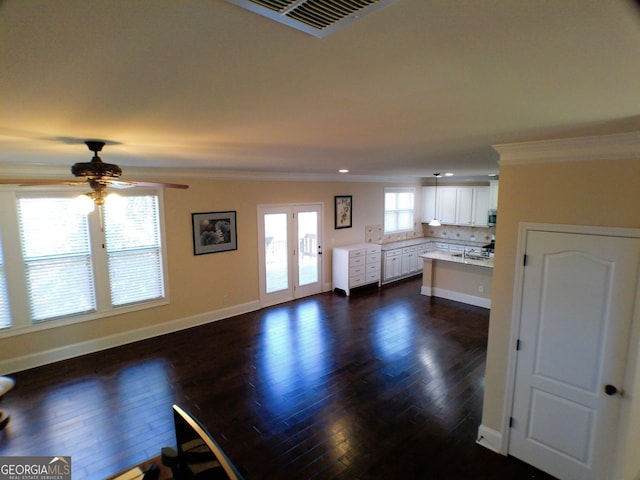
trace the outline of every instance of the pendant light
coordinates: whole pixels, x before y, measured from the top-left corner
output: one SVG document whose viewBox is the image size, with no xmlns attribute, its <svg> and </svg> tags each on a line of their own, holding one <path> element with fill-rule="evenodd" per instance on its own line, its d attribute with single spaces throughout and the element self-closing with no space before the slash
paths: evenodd
<svg viewBox="0 0 640 480">
<path fill-rule="evenodd" d="M 430 221 L 428 225 L 431 226 L 441 226 L 441 222 L 437 219 L 437 192 L 438 178 L 440 177 L 440 173 L 434 173 L 436 183 L 435 190 L 434 214 L 434 218 Z"/>
</svg>

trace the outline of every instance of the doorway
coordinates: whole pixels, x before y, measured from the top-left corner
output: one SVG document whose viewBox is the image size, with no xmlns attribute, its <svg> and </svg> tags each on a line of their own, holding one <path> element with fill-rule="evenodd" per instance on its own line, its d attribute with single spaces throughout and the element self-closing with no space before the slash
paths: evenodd
<svg viewBox="0 0 640 480">
<path fill-rule="evenodd" d="M 258 207 L 258 219 L 260 275 L 260 296 L 262 307 L 285 302 L 293 299 L 320 293 L 322 289 L 322 225 L 323 211 L 322 204 L 312 204 L 267 205 Z"/>
<path fill-rule="evenodd" d="M 585 480 L 611 478 L 618 430 L 629 337 L 633 313 L 634 299 L 637 294 L 637 274 L 640 263 L 640 238 L 629 229 L 591 229 L 580 227 L 549 226 L 536 228 L 521 227 L 519 251 L 524 250 L 523 265 L 519 277 L 519 303 L 516 307 L 519 319 L 513 393 L 508 446 L 508 453 L 560 478 Z"/>
</svg>

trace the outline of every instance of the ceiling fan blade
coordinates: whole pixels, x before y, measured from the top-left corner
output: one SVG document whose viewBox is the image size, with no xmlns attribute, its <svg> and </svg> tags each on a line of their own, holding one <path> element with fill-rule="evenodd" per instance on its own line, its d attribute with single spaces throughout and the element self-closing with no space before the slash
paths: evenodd
<svg viewBox="0 0 640 480">
<path fill-rule="evenodd" d="M 79 186 L 83 186 L 88 185 L 88 181 L 76 181 L 54 180 L 28 180 L 24 181 L 16 180 L 0 180 L 0 184 L 7 184 L 23 186 L 37 186 L 56 185 Z"/>
<path fill-rule="evenodd" d="M 120 180 L 108 179 L 101 179 L 100 182 L 101 183 L 107 186 L 112 187 L 118 189 L 122 189 L 131 188 L 135 186 L 132 182 Z"/>
<path fill-rule="evenodd" d="M 132 184 L 132 186 L 149 187 L 171 188 L 182 189 L 186 189 L 189 187 L 188 185 L 171 183 L 153 182 L 129 181 L 128 183 Z"/>
</svg>

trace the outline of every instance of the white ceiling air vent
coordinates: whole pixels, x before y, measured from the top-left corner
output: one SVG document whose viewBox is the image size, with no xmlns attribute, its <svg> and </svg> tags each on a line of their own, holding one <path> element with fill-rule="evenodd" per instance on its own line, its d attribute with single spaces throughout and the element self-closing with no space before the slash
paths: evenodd
<svg viewBox="0 0 640 480">
<path fill-rule="evenodd" d="M 320 38 L 354 21 L 394 3 L 399 0 L 226 0 L 226 1 L 304 32 Z"/>
</svg>

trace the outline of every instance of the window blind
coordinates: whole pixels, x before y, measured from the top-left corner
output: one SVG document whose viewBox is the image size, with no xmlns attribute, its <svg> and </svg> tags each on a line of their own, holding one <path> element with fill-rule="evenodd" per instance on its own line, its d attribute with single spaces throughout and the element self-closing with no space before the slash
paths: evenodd
<svg viewBox="0 0 640 480">
<path fill-rule="evenodd" d="M 8 293 L 6 278 L 6 270 L 4 261 L 2 241 L 2 237 L 0 234 L 0 329 L 10 327 L 12 323 L 11 320 L 11 316 L 9 304 Z"/>
<path fill-rule="evenodd" d="M 385 189 L 384 234 L 414 230 L 414 189 L 401 189 Z"/>
<path fill-rule="evenodd" d="M 18 199 L 18 218 L 32 321 L 37 322 L 59 317 L 95 311 L 96 306 L 88 222 L 86 216 L 77 212 L 73 199 L 69 197 L 30 197 Z"/>
<path fill-rule="evenodd" d="M 111 292 L 111 301 L 113 306 L 120 306 L 137 302 L 162 298 L 164 297 L 164 282 L 161 250 L 160 217 L 158 205 L 158 197 L 154 195 L 142 195 L 140 196 L 123 196 L 116 202 L 107 202 L 104 208 L 104 226 L 109 269 L 109 277 Z"/>
</svg>

